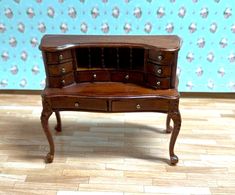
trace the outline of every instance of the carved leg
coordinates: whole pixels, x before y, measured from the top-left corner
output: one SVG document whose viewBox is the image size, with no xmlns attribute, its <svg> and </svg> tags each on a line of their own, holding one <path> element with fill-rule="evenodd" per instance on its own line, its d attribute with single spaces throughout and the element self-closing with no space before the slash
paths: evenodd
<svg viewBox="0 0 235 195">
<path fill-rule="evenodd" d="M 181 116 L 179 111 L 171 113 L 170 112 L 170 116 L 174 123 L 174 127 L 172 133 L 170 141 L 169 149 L 170 157 L 170 162 L 173 166 L 174 165 L 178 163 L 178 158 L 174 153 L 174 148 L 176 140 L 180 130 L 181 124 Z"/>
<path fill-rule="evenodd" d="M 168 112 L 167 116 L 166 125 L 166 133 L 171 133 L 173 129 L 174 128 L 170 125 L 171 117 L 170 119 L 170 115 Z"/>
<path fill-rule="evenodd" d="M 56 117 L 57 123 L 55 127 L 55 129 L 57 132 L 61 132 L 62 131 L 61 124 L 61 119 L 59 111 L 55 111 L 55 115 Z"/>
<path fill-rule="evenodd" d="M 52 111 L 49 106 L 47 102 L 44 99 L 43 101 L 43 109 L 41 115 L 41 123 L 45 134 L 49 143 L 50 148 L 50 152 L 47 155 L 45 159 L 46 164 L 47 163 L 51 163 L 53 161 L 54 155 L 54 144 L 52 136 L 49 129 L 48 121 L 50 116 L 51 116 L 52 112 Z"/>
</svg>

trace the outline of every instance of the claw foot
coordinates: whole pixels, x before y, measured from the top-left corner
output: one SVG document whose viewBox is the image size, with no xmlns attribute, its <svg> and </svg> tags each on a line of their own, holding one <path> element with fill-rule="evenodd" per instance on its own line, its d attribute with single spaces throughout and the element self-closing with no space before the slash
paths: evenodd
<svg viewBox="0 0 235 195">
<path fill-rule="evenodd" d="M 176 165 L 178 162 L 178 157 L 175 155 L 171 156 L 170 157 L 170 164 L 172 165 Z"/>
<path fill-rule="evenodd" d="M 48 163 L 52 163 L 54 158 L 54 155 L 53 155 L 49 153 L 48 153 L 46 157 L 45 158 L 45 162 Z"/>
</svg>

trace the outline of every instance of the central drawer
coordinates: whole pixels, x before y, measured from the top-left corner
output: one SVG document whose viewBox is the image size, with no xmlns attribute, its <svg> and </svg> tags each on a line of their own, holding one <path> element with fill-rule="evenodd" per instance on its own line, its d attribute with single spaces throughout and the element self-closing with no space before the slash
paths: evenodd
<svg viewBox="0 0 235 195">
<path fill-rule="evenodd" d="M 169 100 L 163 99 L 140 99 L 136 98 L 138 99 L 117 100 L 112 101 L 112 111 L 115 112 L 126 112 L 131 111 L 129 112 L 142 111 L 167 111 L 169 106 Z"/>
<path fill-rule="evenodd" d="M 107 111 L 108 109 L 108 105 L 106 100 L 97 99 L 89 98 L 68 97 L 67 97 L 55 97 L 51 98 L 51 103 L 52 109 L 61 109 L 82 110 L 101 111 Z"/>
</svg>

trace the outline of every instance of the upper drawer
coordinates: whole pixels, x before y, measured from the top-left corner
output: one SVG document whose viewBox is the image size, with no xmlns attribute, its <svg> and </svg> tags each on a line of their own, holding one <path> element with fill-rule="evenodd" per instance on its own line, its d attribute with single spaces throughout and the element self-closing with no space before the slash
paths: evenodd
<svg viewBox="0 0 235 195">
<path fill-rule="evenodd" d="M 146 65 L 145 69 L 147 73 L 149 73 L 157 75 L 159 77 L 170 77 L 171 75 L 171 66 L 164 66 L 158 65 L 150 62 L 149 61 Z"/>
<path fill-rule="evenodd" d="M 106 81 L 110 81 L 110 75 L 108 71 L 102 70 L 87 70 L 85 71 L 77 71 L 76 74 L 76 81 L 79 82 L 95 82 Z"/>
<path fill-rule="evenodd" d="M 47 66 L 48 70 L 49 76 L 56 76 L 63 75 L 72 71 L 73 69 L 73 63 L 74 62 L 70 61 L 65 63 L 55 65 L 51 65 Z"/>
<path fill-rule="evenodd" d="M 66 51 L 54 52 L 47 52 L 46 55 L 47 64 L 51 64 L 62 63 L 66 61 L 71 58 L 72 58 L 72 54 L 71 50 L 64 50 Z"/>
<path fill-rule="evenodd" d="M 118 100 L 112 101 L 112 111 L 115 112 L 123 112 L 132 111 L 130 112 L 139 111 L 167 111 L 168 109 L 169 104 L 169 100 L 165 99 L 144 99 L 139 98 L 135 99 L 123 100 Z"/>
<path fill-rule="evenodd" d="M 165 51 L 153 50 L 149 50 L 149 59 L 161 65 L 171 65 L 173 61 L 174 57 L 174 53 L 172 52 Z"/>
<path fill-rule="evenodd" d="M 69 85 L 75 82 L 74 77 L 74 75 L 72 71 L 71 73 L 69 73 L 65 75 L 54 77 L 49 77 L 47 78 L 49 83 L 49 87 L 56 88 L 61 88 L 65 86 Z"/>
<path fill-rule="evenodd" d="M 112 71 L 111 74 L 111 81 L 116 82 L 124 82 L 139 83 L 143 83 L 144 81 L 144 74 L 142 72 L 128 71 Z"/>
<path fill-rule="evenodd" d="M 108 109 L 107 102 L 106 100 L 98 99 L 87 98 L 69 97 L 52 97 L 51 100 L 52 109 L 58 109 L 56 108 L 63 109 L 80 110 L 84 110 L 101 111 L 107 111 Z"/>
<path fill-rule="evenodd" d="M 170 78 L 160 78 L 154 75 L 148 74 L 146 74 L 146 85 L 147 85 L 153 88 L 160 89 L 169 89 L 170 87 Z"/>
</svg>

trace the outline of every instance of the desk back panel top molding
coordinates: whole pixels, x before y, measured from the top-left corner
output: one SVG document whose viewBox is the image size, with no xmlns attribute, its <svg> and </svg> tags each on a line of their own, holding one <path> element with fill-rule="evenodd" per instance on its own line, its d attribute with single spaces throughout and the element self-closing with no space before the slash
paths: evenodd
<svg viewBox="0 0 235 195">
<path fill-rule="evenodd" d="M 171 133 L 170 146 L 169 144 L 170 163 L 175 165 L 178 161 L 178 157 L 174 154 L 174 147 L 178 134 L 180 130 L 181 120 L 179 109 L 179 94 L 177 89 L 178 81 L 176 74 L 178 52 L 180 48 L 180 39 L 176 36 L 114 36 L 60 35 L 45 35 L 42 39 L 39 47 L 42 52 L 46 74 L 46 86 L 42 93 L 42 102 L 43 108 L 41 116 L 41 123 L 48 140 L 50 147 L 50 151 L 46 157 L 46 162 L 49 163 L 53 161 L 55 148 L 53 138 L 49 129 L 48 124 L 49 118 L 54 111 L 57 119 L 56 131 L 62 131 L 61 124 L 60 111 L 82 111 L 105 112 L 156 112 L 167 113 L 166 128 L 166 132 Z M 173 127 L 169 126 L 172 119 Z"/>
</svg>

